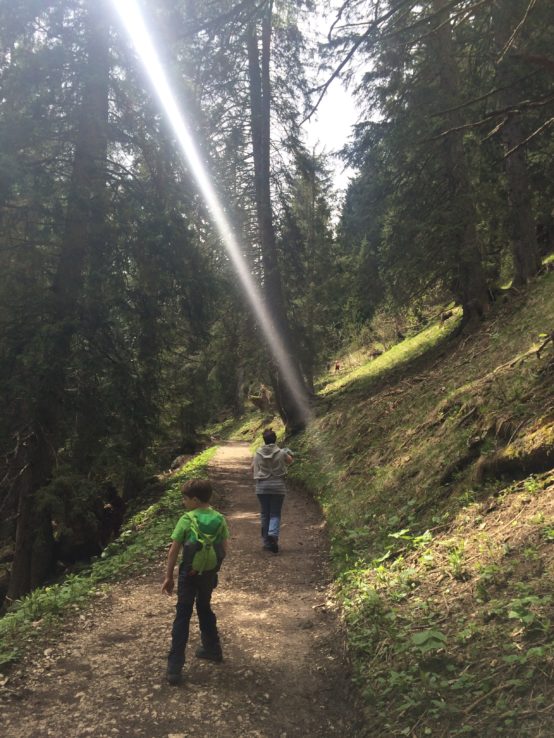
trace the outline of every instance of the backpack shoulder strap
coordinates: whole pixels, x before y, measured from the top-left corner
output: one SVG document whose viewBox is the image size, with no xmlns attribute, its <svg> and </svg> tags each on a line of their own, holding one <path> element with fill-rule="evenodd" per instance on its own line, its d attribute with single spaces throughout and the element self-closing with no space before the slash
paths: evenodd
<svg viewBox="0 0 554 738">
<path fill-rule="evenodd" d="M 190 512 L 185 513 L 185 517 L 190 521 L 190 525 L 189 532 L 192 532 L 197 538 L 200 531 L 198 521 L 196 517 L 191 510 Z"/>
<path fill-rule="evenodd" d="M 197 518 L 192 511 L 185 514 L 191 522 L 191 527 L 190 529 L 193 533 L 198 541 L 202 543 L 213 543 L 221 533 L 224 527 L 225 521 L 224 517 L 222 516 L 217 530 L 213 533 L 209 534 L 201 530 L 198 519 Z"/>
</svg>

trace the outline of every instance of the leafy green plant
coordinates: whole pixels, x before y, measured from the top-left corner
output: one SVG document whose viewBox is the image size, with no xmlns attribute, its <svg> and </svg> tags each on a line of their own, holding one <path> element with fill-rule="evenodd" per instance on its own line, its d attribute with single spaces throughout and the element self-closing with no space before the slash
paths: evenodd
<svg viewBox="0 0 554 738">
<path fill-rule="evenodd" d="M 422 548 L 431 542 L 433 537 L 431 533 L 428 529 L 422 534 L 412 534 L 408 527 L 397 532 L 388 534 L 388 537 L 397 540 L 407 541 L 413 548 Z"/>
<path fill-rule="evenodd" d="M 525 490 L 531 494 L 536 494 L 542 489 L 537 479 L 532 475 L 525 480 L 524 485 Z"/>
<path fill-rule="evenodd" d="M 523 597 L 517 598 L 511 601 L 506 605 L 507 617 L 510 619 L 516 620 L 527 630 L 546 632 L 549 628 L 550 622 L 548 618 L 541 616 L 540 609 L 543 605 L 545 607 L 550 604 L 552 598 L 548 596 L 541 597 L 536 595 L 529 595 Z"/>
<path fill-rule="evenodd" d="M 453 577 L 458 580 L 463 580 L 467 578 L 467 572 L 464 565 L 464 557 L 465 545 L 462 540 L 450 549 L 447 555 L 449 566 Z"/>
<path fill-rule="evenodd" d="M 412 635 L 411 640 L 412 643 L 415 648 L 422 653 L 426 653 L 430 651 L 436 651 L 445 647 L 447 640 L 445 635 L 440 631 L 432 629 L 432 630 L 421 631 Z"/>
<path fill-rule="evenodd" d="M 461 507 L 466 507 L 476 502 L 476 495 L 474 490 L 470 489 L 464 491 L 459 497 L 459 503 Z"/>
</svg>

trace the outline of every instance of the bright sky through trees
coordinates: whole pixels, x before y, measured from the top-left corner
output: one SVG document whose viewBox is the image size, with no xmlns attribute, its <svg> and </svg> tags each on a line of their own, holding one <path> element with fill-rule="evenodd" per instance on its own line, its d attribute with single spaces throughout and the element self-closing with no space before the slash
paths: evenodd
<svg viewBox="0 0 554 738">
<path fill-rule="evenodd" d="M 334 185 L 337 190 L 344 191 L 354 171 L 335 154 L 347 143 L 352 131 L 352 126 L 356 123 L 358 114 L 353 93 L 347 89 L 341 79 L 337 79 L 332 82 L 316 112 L 304 125 L 309 146 L 316 148 L 316 152 L 323 152 L 332 155 L 331 161 L 334 171 Z M 330 9 L 325 13 L 317 12 L 310 14 L 303 31 L 319 43 L 324 43 L 335 16 L 336 9 L 341 5 L 336 0 L 332 0 Z M 323 85 L 332 73 L 328 70 L 320 70 L 317 79 L 317 85 Z"/>
</svg>

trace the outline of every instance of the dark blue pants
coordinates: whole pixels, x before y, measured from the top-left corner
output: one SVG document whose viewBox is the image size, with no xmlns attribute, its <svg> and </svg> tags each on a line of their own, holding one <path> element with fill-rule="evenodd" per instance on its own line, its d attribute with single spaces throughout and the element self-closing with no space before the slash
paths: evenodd
<svg viewBox="0 0 554 738">
<path fill-rule="evenodd" d="M 260 505 L 261 529 L 262 539 L 266 542 L 268 535 L 278 540 L 280 528 L 281 512 L 285 496 L 284 494 L 280 494 L 258 493 L 257 495 Z"/>
<path fill-rule="evenodd" d="M 207 650 L 220 650 L 220 644 L 215 615 L 211 608 L 211 595 L 217 584 L 217 572 L 208 572 L 192 575 L 188 574 L 181 568 L 179 573 L 176 615 L 172 630 L 172 642 L 168 657 L 168 668 L 173 671 L 178 671 L 182 669 L 185 659 L 185 650 L 188 640 L 190 622 L 195 601 L 201 634 L 202 643 Z"/>
</svg>

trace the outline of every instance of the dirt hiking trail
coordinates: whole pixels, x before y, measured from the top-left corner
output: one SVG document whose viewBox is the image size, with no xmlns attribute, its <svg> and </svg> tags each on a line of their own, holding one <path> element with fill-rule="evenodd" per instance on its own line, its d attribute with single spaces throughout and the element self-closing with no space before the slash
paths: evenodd
<svg viewBox="0 0 554 738">
<path fill-rule="evenodd" d="M 230 549 L 213 597 L 225 658 L 221 665 L 195 659 L 194 652 L 199 644 L 198 621 L 194 613 L 182 686 L 170 687 L 163 680 L 176 599 L 159 594 L 164 571 L 164 558 L 141 575 L 114 586 L 63 628 L 55 642 L 42 644 L 38 653 L 14 667 L 0 695 L 0 735 L 4 738 L 85 738 L 135 738 L 282 738 L 362 735 L 336 617 L 327 604 L 326 544 L 321 513 L 309 497 L 291 491 L 285 502 L 279 555 L 263 551 L 260 544 L 258 506 L 250 473 L 249 447 L 236 443 L 220 447 L 209 468 L 216 490 L 224 494 L 223 512 L 227 515 L 231 532 Z"/>
</svg>

